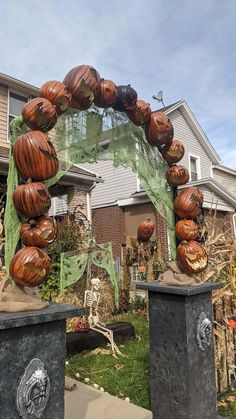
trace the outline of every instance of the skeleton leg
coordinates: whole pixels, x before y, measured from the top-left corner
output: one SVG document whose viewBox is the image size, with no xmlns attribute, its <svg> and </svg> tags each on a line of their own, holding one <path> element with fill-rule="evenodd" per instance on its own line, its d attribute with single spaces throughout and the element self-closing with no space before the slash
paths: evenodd
<svg viewBox="0 0 236 419">
<path fill-rule="evenodd" d="M 113 336 L 113 332 L 110 330 L 104 327 L 99 324 L 98 324 L 95 326 L 91 327 L 91 329 L 96 331 L 104 335 L 109 341 L 111 345 L 113 355 L 116 356 L 115 353 L 116 353 L 123 356 L 123 355 L 120 351 L 116 344 L 115 344 Z"/>
</svg>

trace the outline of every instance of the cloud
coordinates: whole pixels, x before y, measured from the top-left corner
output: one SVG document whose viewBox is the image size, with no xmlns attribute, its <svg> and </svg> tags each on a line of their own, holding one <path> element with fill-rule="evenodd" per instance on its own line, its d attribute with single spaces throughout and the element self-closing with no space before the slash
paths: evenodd
<svg viewBox="0 0 236 419">
<path fill-rule="evenodd" d="M 103 77 L 112 79 L 118 84 L 131 83 L 143 99 L 149 101 L 154 109 L 158 106 L 150 97 L 160 89 L 164 90 L 164 102 L 169 104 L 181 99 L 186 99 L 209 138 L 224 161 L 228 161 L 229 149 L 234 147 L 235 142 L 236 122 L 235 98 L 236 94 L 235 72 L 236 52 L 233 47 L 235 40 L 235 22 L 236 4 L 234 0 L 223 2 L 215 0 L 192 2 L 188 0 L 179 0 L 178 4 L 164 0 L 117 0 L 63 1 L 51 0 L 45 1 L 19 0 L 2 0 L 0 6 L 0 24 L 1 30 L 0 39 L 1 71 L 35 85 L 40 85 L 48 79 L 63 79 L 69 69 L 79 64 L 93 64 Z"/>
</svg>

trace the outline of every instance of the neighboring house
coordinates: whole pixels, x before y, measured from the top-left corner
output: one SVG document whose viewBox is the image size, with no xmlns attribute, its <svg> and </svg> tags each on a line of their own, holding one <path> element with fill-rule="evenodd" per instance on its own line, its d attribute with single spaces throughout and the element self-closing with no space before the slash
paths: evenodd
<svg viewBox="0 0 236 419">
<path fill-rule="evenodd" d="M 13 78 L 4 74 L 0 73 L 0 194 L 6 190 L 6 178 L 8 170 L 9 138 L 9 124 L 14 117 L 21 114 L 21 110 L 25 103 L 34 97 L 38 95 L 38 88 L 26 83 Z M 81 205 L 81 210 L 86 217 L 91 221 L 91 191 L 97 183 L 102 179 L 94 173 L 77 165 L 73 165 L 67 173 L 61 178 L 59 182 L 50 189 L 52 196 L 52 203 L 49 215 L 54 216 L 58 216 L 62 215 L 68 211 L 72 212 L 77 205 Z"/>
<path fill-rule="evenodd" d="M 156 230 L 153 237 L 157 238 L 161 244 L 163 252 L 167 257 L 168 251 L 168 239 L 165 222 L 155 209 L 141 185 L 137 176 L 132 170 L 121 167 L 115 168 L 111 161 L 102 161 L 95 164 L 82 166 L 95 171 L 101 175 L 105 183 L 98 184 L 92 195 L 93 223 L 94 234 L 98 242 L 112 241 L 115 256 L 122 259 L 122 250 L 125 246 L 127 237 L 136 235 L 137 224 L 148 216 L 156 223 Z M 180 163 L 188 167 L 190 174 L 190 181 L 188 185 L 196 185 L 201 189 L 204 195 L 204 206 L 206 214 L 210 208 L 217 208 L 217 216 L 232 223 L 236 207 L 236 171 L 220 165 L 220 158 L 185 101 L 183 100 L 160 110 L 168 115 L 174 127 L 174 136 L 185 144 L 185 154 Z"/>
</svg>

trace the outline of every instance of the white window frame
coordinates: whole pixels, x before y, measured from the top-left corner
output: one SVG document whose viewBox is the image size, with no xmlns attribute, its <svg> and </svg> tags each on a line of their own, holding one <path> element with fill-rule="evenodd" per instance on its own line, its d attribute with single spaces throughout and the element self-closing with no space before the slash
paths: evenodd
<svg viewBox="0 0 236 419">
<path fill-rule="evenodd" d="M 196 160 L 197 174 L 198 179 L 196 180 L 200 180 L 201 178 L 201 169 L 200 156 L 196 155 L 192 153 L 188 153 L 188 163 L 189 169 L 190 181 L 192 181 L 191 176 L 191 157 L 195 159 Z"/>
<path fill-rule="evenodd" d="M 12 116 L 14 117 L 18 115 L 16 115 L 10 114 L 10 94 L 12 93 L 26 98 L 28 102 L 31 100 L 32 96 L 25 94 L 22 92 L 8 88 L 7 111 L 7 143 L 9 143 L 9 117 Z"/>
<path fill-rule="evenodd" d="M 233 228 L 235 238 L 236 236 L 236 213 L 234 213 L 232 218 L 233 224 Z"/>
<path fill-rule="evenodd" d="M 68 194 L 62 194 L 64 195 L 55 196 L 51 198 L 51 206 L 48 213 L 50 217 L 54 217 L 64 215 L 67 213 L 68 209 Z M 57 211 L 57 210 L 60 205 L 60 204 L 57 200 L 57 198 L 60 202 L 60 198 L 61 199 L 65 201 L 65 207 L 66 207 L 65 211 Z"/>
</svg>

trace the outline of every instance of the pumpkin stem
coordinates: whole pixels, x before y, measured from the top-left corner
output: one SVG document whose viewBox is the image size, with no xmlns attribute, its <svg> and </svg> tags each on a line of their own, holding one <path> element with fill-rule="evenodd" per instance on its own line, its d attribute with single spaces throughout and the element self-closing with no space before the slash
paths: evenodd
<svg viewBox="0 0 236 419">
<path fill-rule="evenodd" d="M 38 224 L 36 220 L 32 219 L 31 220 L 30 218 L 29 223 L 32 228 L 37 227 L 37 223 Z"/>
</svg>

